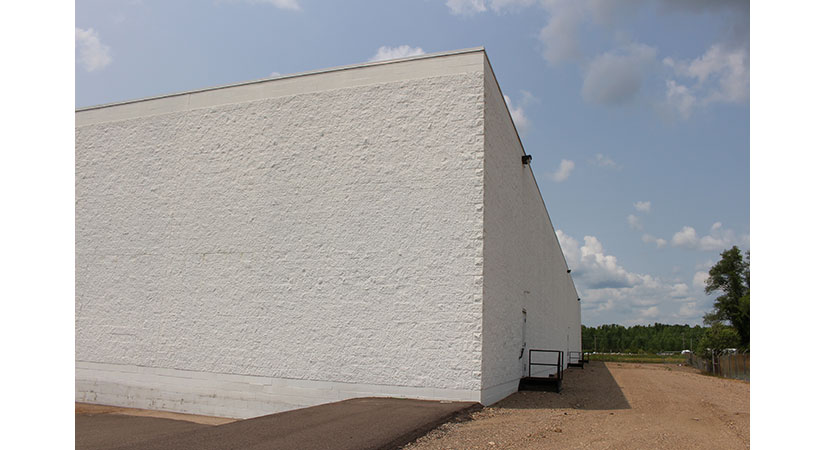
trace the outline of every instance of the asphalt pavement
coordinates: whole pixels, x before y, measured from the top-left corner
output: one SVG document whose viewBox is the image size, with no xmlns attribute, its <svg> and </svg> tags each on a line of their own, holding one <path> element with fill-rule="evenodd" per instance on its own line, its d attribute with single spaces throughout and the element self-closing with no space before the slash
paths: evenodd
<svg viewBox="0 0 825 450">
<path fill-rule="evenodd" d="M 194 423 L 186 421 L 151 417 L 142 417 L 114 414 L 75 414 L 75 449 L 80 450 L 107 450 L 125 446 L 139 444 L 154 439 L 161 439 L 177 434 L 204 428 L 212 428 L 212 426 Z"/>
<path fill-rule="evenodd" d="M 175 449 L 179 450 L 236 449 L 262 450 L 267 449 L 296 449 L 339 450 L 394 449 L 404 445 L 443 423 L 482 407 L 477 403 L 465 402 L 446 402 L 406 399 L 382 398 L 358 398 L 213 426 L 167 419 L 108 415 L 90 416 L 76 415 L 76 449 L 81 450 L 117 449 L 122 450 L 146 450 Z"/>
</svg>

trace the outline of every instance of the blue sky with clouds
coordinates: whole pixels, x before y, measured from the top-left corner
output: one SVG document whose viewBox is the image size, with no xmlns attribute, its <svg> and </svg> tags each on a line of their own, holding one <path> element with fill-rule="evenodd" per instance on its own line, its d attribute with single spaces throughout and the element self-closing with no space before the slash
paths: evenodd
<svg viewBox="0 0 825 450">
<path fill-rule="evenodd" d="M 81 107 L 380 59 L 479 46 L 485 47 L 526 149 L 534 157 L 532 166 L 582 299 L 582 319 L 585 324 L 699 323 L 714 301 L 701 290 L 709 265 L 731 244 L 750 249 L 749 199 L 749 94 L 750 58 L 748 1 L 736 0 L 459 0 L 379 1 L 239 0 L 194 1 L 76 1 L 76 106 Z"/>
</svg>

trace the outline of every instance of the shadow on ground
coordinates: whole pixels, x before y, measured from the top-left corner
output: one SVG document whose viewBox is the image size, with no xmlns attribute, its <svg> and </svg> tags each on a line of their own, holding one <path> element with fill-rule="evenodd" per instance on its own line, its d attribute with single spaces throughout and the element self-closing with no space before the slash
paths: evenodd
<svg viewBox="0 0 825 450">
<path fill-rule="evenodd" d="M 565 371 L 560 393 L 527 391 L 517 392 L 492 406 L 500 408 L 523 409 L 554 409 L 565 408 L 591 410 L 618 410 L 631 408 L 620 387 L 604 363 L 599 361 L 594 361 L 584 365 L 584 368 L 570 368 Z"/>
</svg>

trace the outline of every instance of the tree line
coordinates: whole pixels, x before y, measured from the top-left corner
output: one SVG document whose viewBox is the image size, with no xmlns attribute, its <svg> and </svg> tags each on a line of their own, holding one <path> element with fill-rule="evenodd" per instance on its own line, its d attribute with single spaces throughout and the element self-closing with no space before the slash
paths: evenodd
<svg viewBox="0 0 825 450">
<path fill-rule="evenodd" d="M 683 325 L 673 325 L 656 323 L 652 325 L 640 325 L 629 327 L 613 324 L 594 327 L 582 326 L 582 347 L 585 352 L 655 353 L 667 351 L 679 351 L 687 349 L 693 350 L 698 347 L 700 341 L 708 329 L 707 327 Z"/>
</svg>

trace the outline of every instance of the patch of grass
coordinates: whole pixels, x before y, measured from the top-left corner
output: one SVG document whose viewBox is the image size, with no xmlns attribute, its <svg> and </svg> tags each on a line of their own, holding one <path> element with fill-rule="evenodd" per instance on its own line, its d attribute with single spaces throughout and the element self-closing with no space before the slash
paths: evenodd
<svg viewBox="0 0 825 450">
<path fill-rule="evenodd" d="M 588 357 L 590 361 L 620 362 L 633 363 L 684 363 L 686 358 L 682 355 L 667 355 L 645 354 L 590 354 Z"/>
</svg>

